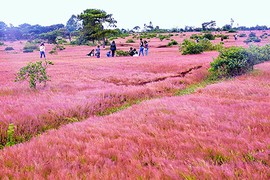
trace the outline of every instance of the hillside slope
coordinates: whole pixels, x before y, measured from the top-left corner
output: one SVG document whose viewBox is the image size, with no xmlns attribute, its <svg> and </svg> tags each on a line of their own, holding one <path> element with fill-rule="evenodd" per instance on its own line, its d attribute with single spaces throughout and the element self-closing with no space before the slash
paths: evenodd
<svg viewBox="0 0 270 180">
<path fill-rule="evenodd" d="M 208 179 L 234 178 L 269 179 L 270 175 L 270 140 L 269 136 L 270 130 L 270 63 L 265 63 L 256 66 L 254 73 L 242 76 L 232 80 L 208 86 L 191 95 L 176 97 L 168 97 L 147 101 L 133 106 L 121 112 L 102 117 L 92 117 L 85 121 L 68 125 L 56 130 L 50 131 L 26 143 L 7 148 L 0 152 L 0 178 L 30 178 L 38 179 L 42 178 L 59 179 L 89 178 L 100 179 L 187 179 L 191 178 Z"/>
</svg>

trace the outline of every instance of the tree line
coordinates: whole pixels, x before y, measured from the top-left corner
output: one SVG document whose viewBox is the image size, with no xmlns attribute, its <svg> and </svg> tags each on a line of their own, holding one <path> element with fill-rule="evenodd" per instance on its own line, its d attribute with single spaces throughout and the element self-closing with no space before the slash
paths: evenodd
<svg viewBox="0 0 270 180">
<path fill-rule="evenodd" d="M 139 33 L 144 32 L 167 33 L 181 32 L 204 31 L 209 31 L 250 30 L 266 30 L 270 29 L 266 26 L 261 26 L 247 27 L 243 26 L 237 27 L 233 27 L 233 20 L 231 20 L 231 24 L 227 24 L 220 28 L 216 28 L 216 21 L 211 21 L 202 23 L 202 27 L 185 26 L 185 28 L 159 29 L 159 26 L 154 26 L 152 22 L 145 24 L 141 30 L 140 26 L 136 26 L 132 29 L 120 29 L 116 27 L 117 21 L 113 17 L 113 15 L 108 13 L 103 10 L 97 9 L 87 9 L 77 16 L 73 15 L 70 18 L 66 23 L 66 25 L 62 24 L 57 24 L 49 26 L 31 25 L 26 23 L 22 24 L 17 27 L 11 25 L 7 25 L 2 21 L 0 21 L 0 40 L 3 41 L 28 40 L 40 39 L 45 40 L 49 43 L 57 43 L 57 38 L 60 37 L 73 41 L 74 44 L 86 44 L 87 42 L 91 42 L 100 41 L 106 44 L 107 39 L 114 36 L 119 36 L 122 34 Z"/>
</svg>

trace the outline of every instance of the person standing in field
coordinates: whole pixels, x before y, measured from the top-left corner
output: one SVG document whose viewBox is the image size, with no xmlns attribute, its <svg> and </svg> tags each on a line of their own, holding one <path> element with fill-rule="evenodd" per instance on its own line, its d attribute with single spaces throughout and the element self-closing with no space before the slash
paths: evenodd
<svg viewBox="0 0 270 180">
<path fill-rule="evenodd" d="M 40 57 L 41 59 L 43 55 L 46 60 L 45 49 L 45 45 L 43 41 L 40 45 Z"/>
<path fill-rule="evenodd" d="M 111 46 L 110 44 L 110 49 L 112 53 L 111 56 L 114 57 L 115 55 L 116 50 L 116 46 L 115 41 L 112 41 Z"/>
<path fill-rule="evenodd" d="M 142 40 L 142 38 L 140 38 L 140 43 L 139 56 L 142 54 L 143 57 L 144 55 L 144 44 Z"/>
<path fill-rule="evenodd" d="M 100 46 L 98 45 L 96 49 L 96 53 L 95 54 L 97 58 L 100 58 Z"/>
<path fill-rule="evenodd" d="M 145 39 L 144 44 L 145 56 L 148 56 L 148 43 Z"/>
</svg>

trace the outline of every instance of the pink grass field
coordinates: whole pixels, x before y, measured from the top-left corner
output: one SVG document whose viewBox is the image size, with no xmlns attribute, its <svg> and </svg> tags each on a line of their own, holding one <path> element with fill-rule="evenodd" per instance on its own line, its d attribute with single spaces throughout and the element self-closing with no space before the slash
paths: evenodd
<svg viewBox="0 0 270 180">
<path fill-rule="evenodd" d="M 5 43 L 15 48 L 14 52 L 5 52 L 4 47 L 0 45 L 0 116 L 1 138 L 6 136 L 5 132 L 9 123 L 14 123 L 20 131 L 14 133 L 22 133 L 37 134 L 40 128 L 49 124 L 59 123 L 53 114 L 66 117 L 77 115 L 85 116 L 86 120 L 60 127 L 42 134 L 25 143 L 20 144 L 0 150 L 0 179 L 12 178 L 19 179 L 150 179 L 270 179 L 270 123 L 270 63 L 258 64 L 253 73 L 231 80 L 211 85 L 198 90 L 194 94 L 177 97 L 171 96 L 175 90 L 200 81 L 206 76 L 209 63 L 219 54 L 215 52 L 208 52 L 198 55 L 182 56 L 178 51 L 178 47 L 162 48 L 157 47 L 168 42 L 155 39 L 150 39 L 149 57 L 127 57 L 105 58 L 106 50 L 102 50 L 103 57 L 99 59 L 84 56 L 92 49 L 86 46 L 66 46 L 65 51 L 59 51 L 57 55 L 51 55 L 47 52 L 48 59 L 54 62 L 54 66 L 49 67 L 49 74 L 51 78 L 46 87 L 39 86 L 37 91 L 30 90 L 27 83 L 13 83 L 17 70 L 29 62 L 38 60 L 38 52 L 27 54 L 21 53 L 24 42 Z M 132 106 L 125 110 L 108 116 L 96 117 L 96 113 L 112 106 L 122 105 L 123 101 L 156 98 Z M 245 44 L 240 40 L 236 42 L 231 38 L 226 42 L 228 46 Z M 117 40 L 118 48 L 127 50 L 129 46 L 125 45 L 121 46 L 122 40 Z M 189 70 L 185 76 L 174 77 Z M 47 51 L 53 46 L 46 44 Z"/>
</svg>

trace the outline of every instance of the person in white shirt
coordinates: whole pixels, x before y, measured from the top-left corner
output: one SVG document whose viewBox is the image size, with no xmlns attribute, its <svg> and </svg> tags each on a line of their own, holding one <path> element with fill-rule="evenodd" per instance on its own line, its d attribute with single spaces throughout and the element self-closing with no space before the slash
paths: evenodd
<svg viewBox="0 0 270 180">
<path fill-rule="evenodd" d="M 41 59 L 43 55 L 46 60 L 45 50 L 45 46 L 43 41 L 40 45 L 40 57 Z"/>
</svg>

